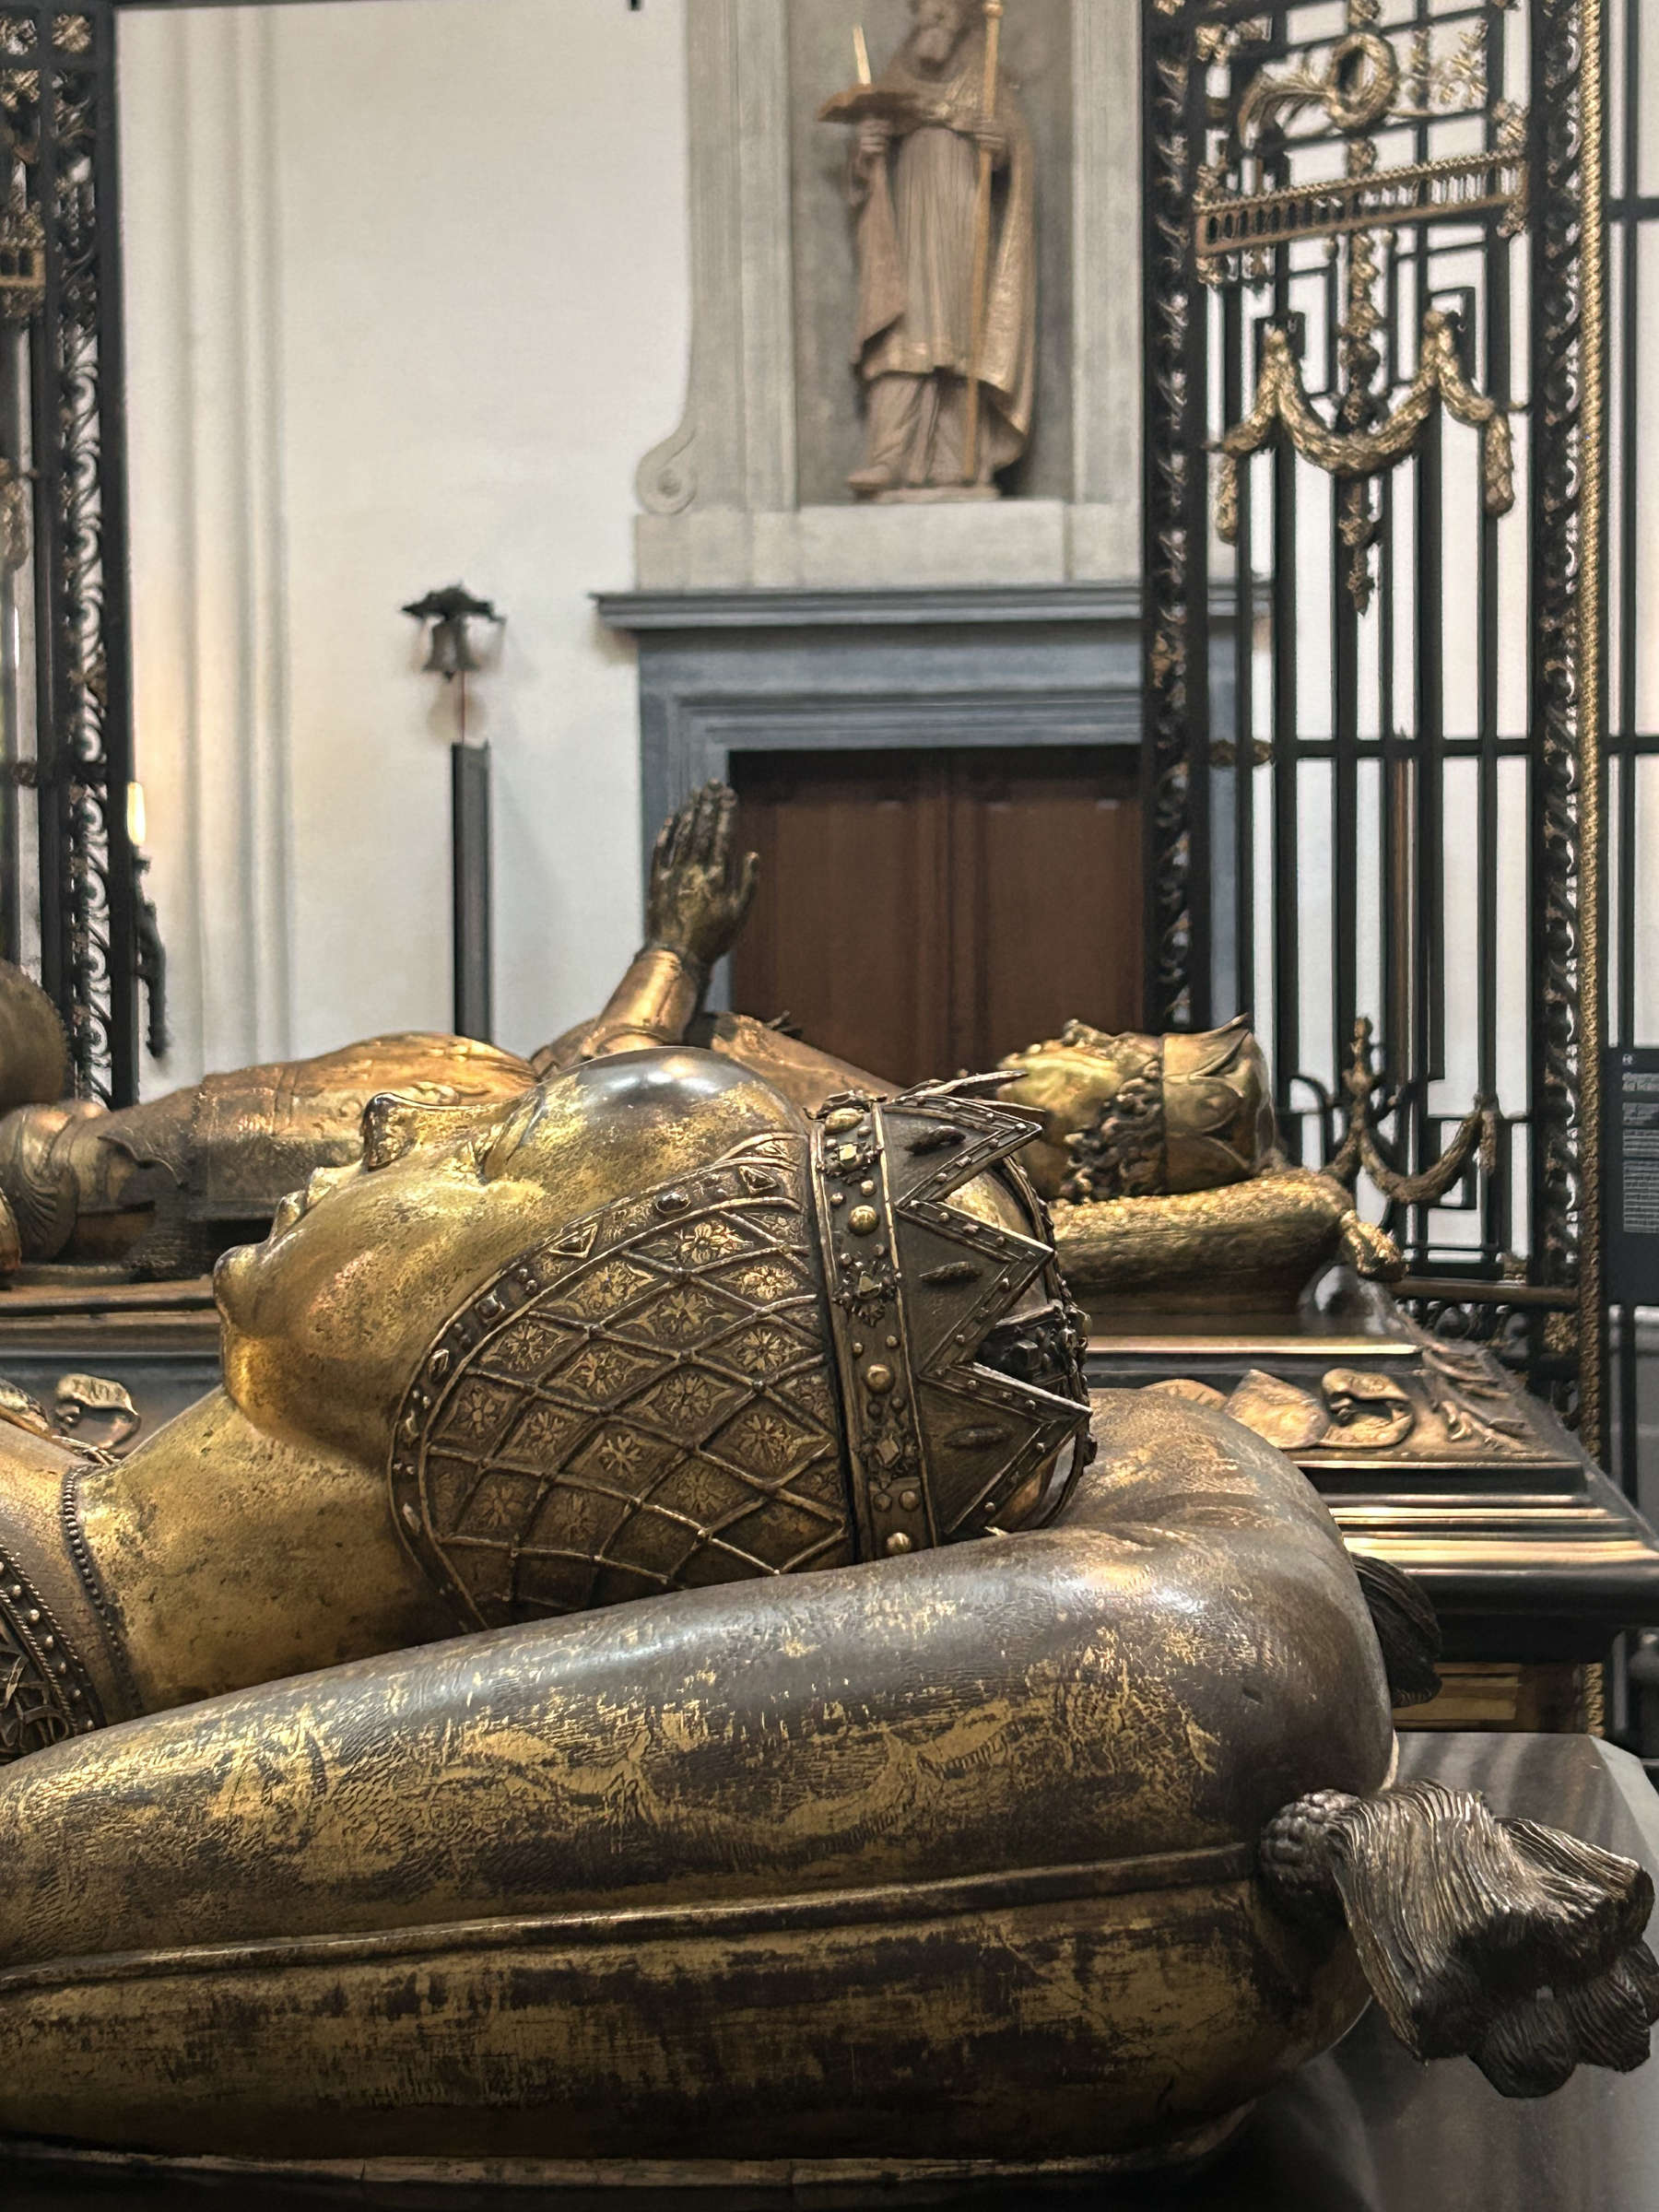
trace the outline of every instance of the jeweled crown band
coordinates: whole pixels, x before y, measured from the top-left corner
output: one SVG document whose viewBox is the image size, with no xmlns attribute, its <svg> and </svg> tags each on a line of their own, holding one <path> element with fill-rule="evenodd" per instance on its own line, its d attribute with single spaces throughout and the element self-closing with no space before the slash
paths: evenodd
<svg viewBox="0 0 1659 2212">
<path fill-rule="evenodd" d="M 814 1133 L 814 1165 L 841 1404 L 847 1434 L 853 1508 L 861 1556 L 869 1559 L 933 1547 L 940 1541 L 928 1493 L 923 1441 L 913 1398 L 885 1154 L 873 1101 L 850 1097 L 826 1110 Z"/>
<path fill-rule="evenodd" d="M 813 1133 L 813 1171 L 849 1468 L 850 1501 L 862 1558 L 891 1557 L 986 1532 L 999 1512 L 1087 1425 L 1088 1405 L 1065 1298 L 1041 1204 L 1010 1157 L 1033 1135 L 1033 1115 L 946 1086 L 932 1086 L 889 1100 L 850 1092 L 825 1104 Z M 1028 1221 L 1027 1232 L 952 1202 L 953 1193 L 994 1171 Z M 1049 1314 L 1060 1315 L 1065 1358 L 1051 1360 L 1036 1342 Z"/>
</svg>

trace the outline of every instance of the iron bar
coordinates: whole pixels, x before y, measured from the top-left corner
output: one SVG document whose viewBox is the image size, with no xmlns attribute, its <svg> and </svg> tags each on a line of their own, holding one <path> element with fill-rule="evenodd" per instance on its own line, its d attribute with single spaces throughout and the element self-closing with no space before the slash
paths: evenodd
<svg viewBox="0 0 1659 2212">
<path fill-rule="evenodd" d="M 1143 751 L 1143 816 L 1147 906 L 1145 995 L 1147 1022 L 1154 1028 L 1203 1026 L 1209 995 L 1208 867 L 1209 711 L 1206 480 L 1202 456 L 1205 404 L 1206 318 L 1191 251 L 1189 171 L 1194 147 L 1201 150 L 1206 122 L 1205 69 L 1190 52 L 1187 22 L 1154 11 L 1147 18 L 1143 90 L 1143 236 L 1147 434 L 1143 443 L 1146 745 Z"/>
<path fill-rule="evenodd" d="M 1579 98 L 1580 151 L 1580 308 L 1579 567 L 1575 617 L 1578 693 L 1578 846 L 1580 943 L 1578 982 L 1579 1167 L 1579 1429 L 1586 1449 L 1599 1458 L 1606 1451 L 1607 1327 L 1601 1228 L 1602 1050 L 1604 1032 L 1604 815 L 1606 771 L 1602 735 L 1606 709 L 1604 577 L 1606 461 L 1605 287 L 1606 283 L 1604 49 L 1605 8 L 1601 0 L 1590 0 L 1583 9 Z"/>
</svg>

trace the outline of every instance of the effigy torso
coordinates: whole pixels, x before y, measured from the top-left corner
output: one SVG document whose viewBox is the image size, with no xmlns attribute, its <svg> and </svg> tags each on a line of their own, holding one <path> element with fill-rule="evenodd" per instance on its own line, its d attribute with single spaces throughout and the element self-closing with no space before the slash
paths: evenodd
<svg viewBox="0 0 1659 2212">
<path fill-rule="evenodd" d="M 182 1147 L 174 1136 L 175 1118 L 142 1106 L 130 1110 L 106 1135 L 136 1161 L 162 1164 L 210 1207 L 259 1212 L 302 1185 L 315 1168 L 347 1165 L 360 1155 L 362 1113 L 371 1097 L 388 1091 L 429 1104 L 488 1106 L 518 1097 L 534 1080 L 527 1063 L 494 1046 L 442 1033 L 402 1032 L 369 1039 L 312 1059 L 209 1075 L 192 1091 L 188 1131 Z"/>
</svg>

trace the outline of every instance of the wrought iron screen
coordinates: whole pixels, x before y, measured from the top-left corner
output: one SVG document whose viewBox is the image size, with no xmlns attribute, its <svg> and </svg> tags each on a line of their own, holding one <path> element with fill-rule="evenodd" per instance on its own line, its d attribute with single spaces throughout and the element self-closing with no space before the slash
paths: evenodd
<svg viewBox="0 0 1659 2212">
<path fill-rule="evenodd" d="M 1653 503 L 1659 480 L 1651 449 L 1659 418 L 1659 21 L 1643 0 L 1611 0 L 1607 19 L 1608 323 L 1609 326 L 1608 761 L 1609 1041 L 1614 1047 L 1659 1043 L 1658 888 L 1651 858 L 1659 831 L 1659 524 Z M 1637 1495 L 1642 1425 L 1654 1419 L 1638 1390 L 1644 1369 L 1653 1371 L 1651 1324 L 1627 1305 L 1615 1312 L 1615 1378 L 1608 1439 L 1625 1488 Z M 1643 1504 L 1651 1516 L 1659 1503 L 1659 1470 L 1650 1469 Z"/>
<path fill-rule="evenodd" d="M 76 1091 L 120 1105 L 136 1095 L 138 972 L 159 958 L 129 816 L 132 769 L 115 132 L 114 11 L 107 0 L 65 8 L 10 1 L 0 7 L 0 954 L 37 966 L 65 1022 Z"/>
<path fill-rule="evenodd" d="M 1144 53 L 1147 293 L 1147 659 L 1154 924 L 1147 987 L 1154 1017 L 1177 1027 L 1250 1007 L 1270 1049 L 1289 1148 L 1316 1161 L 1364 1142 L 1373 1199 L 1406 1248 L 1418 1309 L 1445 1328 L 1491 1335 L 1577 1404 L 1588 1441 L 1601 1441 L 1603 1343 L 1595 1163 L 1599 981 L 1602 225 L 1579 217 L 1601 206 L 1600 12 L 1589 0 L 1297 0 L 1273 6 L 1148 0 Z M 1235 618 L 1211 634 L 1216 587 L 1234 594 Z"/>
</svg>

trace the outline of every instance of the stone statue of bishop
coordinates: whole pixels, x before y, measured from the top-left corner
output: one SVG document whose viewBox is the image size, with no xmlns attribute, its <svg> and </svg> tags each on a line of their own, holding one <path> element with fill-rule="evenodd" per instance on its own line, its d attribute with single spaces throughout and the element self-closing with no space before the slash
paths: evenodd
<svg viewBox="0 0 1659 2212">
<path fill-rule="evenodd" d="M 856 496 L 877 500 L 996 497 L 995 475 L 1019 457 L 1030 437 L 1035 344 L 1035 270 L 1032 159 L 1027 124 L 1004 71 L 996 69 L 994 104 L 985 112 L 986 21 L 975 0 L 911 0 L 913 27 L 905 43 L 861 98 L 849 187 L 856 214 L 860 287 L 853 359 L 866 394 L 867 451 L 848 482 Z M 980 401 L 972 468 L 966 467 L 968 381 L 977 364 Z M 983 305 L 977 334 L 973 310 L 976 223 L 985 226 Z M 981 193 L 982 148 L 988 152 L 994 185 Z"/>
</svg>

